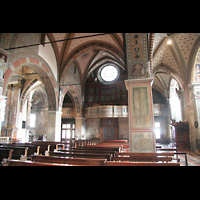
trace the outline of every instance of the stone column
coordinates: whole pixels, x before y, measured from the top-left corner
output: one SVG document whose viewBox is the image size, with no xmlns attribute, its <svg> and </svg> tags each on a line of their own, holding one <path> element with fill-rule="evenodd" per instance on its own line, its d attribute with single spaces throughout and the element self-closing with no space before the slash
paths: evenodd
<svg viewBox="0 0 200 200">
<path fill-rule="evenodd" d="M 58 111 L 48 111 L 47 124 L 47 141 L 56 141 L 60 142 L 61 140 L 61 116 L 62 112 Z"/>
<path fill-rule="evenodd" d="M 7 135 L 7 129 L 9 124 L 9 120 L 11 109 L 11 105 L 12 91 L 12 87 L 10 83 L 8 86 L 7 98 L 5 112 L 4 120 L 4 124 L 1 131 L 1 137 L 6 137 Z"/>
<path fill-rule="evenodd" d="M 19 92 L 20 87 L 21 89 L 21 85 L 17 83 L 18 84 L 13 84 L 14 89 L 12 97 L 13 101 L 12 102 L 12 108 L 10 118 L 11 116 L 9 123 L 9 128 L 16 128 L 17 111 L 18 104 Z"/>
<path fill-rule="evenodd" d="M 32 102 L 33 100 L 32 99 L 28 99 L 27 102 L 27 109 L 26 120 L 26 131 L 25 142 L 29 142 L 29 128 L 27 128 L 28 127 L 30 127 L 30 118 L 31 112 Z"/>
<path fill-rule="evenodd" d="M 81 139 L 86 139 L 85 131 L 86 127 L 86 119 L 81 117 L 75 117 L 75 138 L 80 140 Z"/>
<path fill-rule="evenodd" d="M 125 83 L 128 91 L 129 97 L 128 101 L 129 109 L 129 151 L 132 152 L 156 152 L 155 138 L 154 131 L 154 122 L 153 109 L 152 92 L 151 83 L 153 79 L 140 79 L 138 80 L 126 80 Z"/>
<path fill-rule="evenodd" d="M 8 86 L 7 98 L 5 111 L 4 124 L 3 128 L 7 128 L 8 126 L 9 119 L 11 107 L 11 103 L 12 91 L 12 87 L 10 83 Z"/>
<path fill-rule="evenodd" d="M 13 84 L 14 90 L 11 92 L 13 93 L 12 96 L 12 102 L 10 115 L 8 129 L 8 136 L 11 137 L 12 140 L 15 140 L 17 137 L 17 129 L 16 125 L 17 115 L 18 102 L 19 94 L 19 90 L 21 87 L 21 86 L 18 82 L 17 84 Z"/>
<path fill-rule="evenodd" d="M 128 71 L 128 78 L 125 82 L 129 97 L 128 101 L 129 109 L 129 152 L 156 152 L 156 140 L 154 132 L 154 119 L 153 112 L 152 89 L 151 85 L 153 80 L 151 56 L 149 56 L 152 52 L 149 51 L 147 37 L 148 39 L 148 33 L 125 33 L 126 57 L 126 63 Z"/>
<path fill-rule="evenodd" d="M 189 117 L 188 123 L 189 121 L 190 140 L 190 150 L 191 150 L 195 151 L 197 148 L 196 143 L 196 139 L 200 140 L 200 82 L 198 81 L 193 81 L 188 85 L 189 91 L 189 102 L 190 100 L 189 107 Z M 198 126 L 196 128 L 195 126 L 195 122 L 197 122 Z"/>
</svg>

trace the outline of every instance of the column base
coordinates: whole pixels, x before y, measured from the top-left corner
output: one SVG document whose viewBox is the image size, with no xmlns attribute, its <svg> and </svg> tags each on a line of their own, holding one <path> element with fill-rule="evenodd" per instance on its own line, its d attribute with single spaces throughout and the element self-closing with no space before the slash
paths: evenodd
<svg viewBox="0 0 200 200">
<path fill-rule="evenodd" d="M 154 132 L 140 132 L 130 131 L 129 142 L 129 151 L 134 153 L 143 152 L 150 153 L 154 153 L 156 148 L 155 145 Z"/>
</svg>

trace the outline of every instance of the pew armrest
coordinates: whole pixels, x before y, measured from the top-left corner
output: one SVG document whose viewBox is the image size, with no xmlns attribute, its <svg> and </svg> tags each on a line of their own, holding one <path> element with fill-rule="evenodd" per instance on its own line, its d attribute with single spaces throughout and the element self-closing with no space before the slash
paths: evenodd
<svg viewBox="0 0 200 200">
<path fill-rule="evenodd" d="M 8 166 L 8 159 L 7 158 L 3 158 L 3 159 L 1 163 L 2 166 Z"/>
<path fill-rule="evenodd" d="M 45 156 L 50 156 L 49 151 L 45 151 Z"/>
</svg>

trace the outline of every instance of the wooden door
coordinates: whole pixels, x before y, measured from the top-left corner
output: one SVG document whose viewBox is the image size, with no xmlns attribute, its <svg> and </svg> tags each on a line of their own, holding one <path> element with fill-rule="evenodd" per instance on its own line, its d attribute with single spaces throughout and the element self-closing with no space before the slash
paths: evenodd
<svg viewBox="0 0 200 200">
<path fill-rule="evenodd" d="M 103 118 L 105 119 L 101 119 L 101 123 L 100 134 L 103 140 L 112 139 L 117 139 L 118 137 L 118 119 L 116 118 Z"/>
</svg>

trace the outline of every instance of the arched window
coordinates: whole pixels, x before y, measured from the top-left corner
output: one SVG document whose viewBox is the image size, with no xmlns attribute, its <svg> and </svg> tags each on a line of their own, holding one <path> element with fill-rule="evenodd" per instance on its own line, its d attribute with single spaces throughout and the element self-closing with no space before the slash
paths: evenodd
<svg viewBox="0 0 200 200">
<path fill-rule="evenodd" d="M 171 114 L 171 118 L 178 122 L 181 121 L 182 121 L 181 104 L 180 100 L 177 93 L 177 90 L 179 90 L 179 86 L 176 80 L 174 79 L 171 80 L 170 89 L 170 98 Z"/>
</svg>

